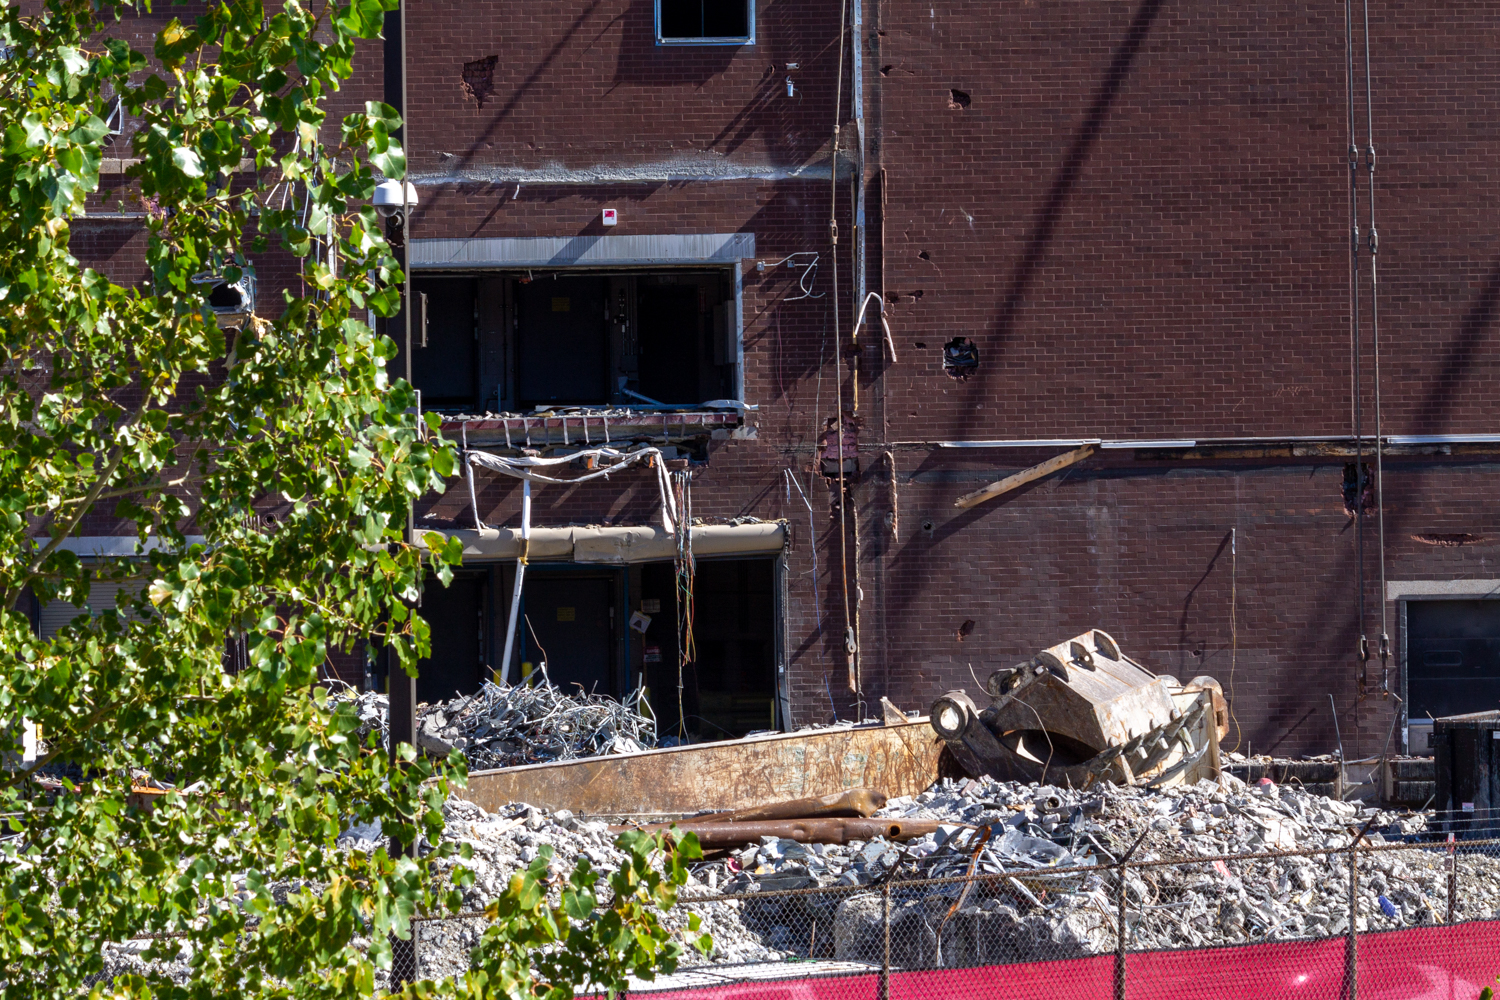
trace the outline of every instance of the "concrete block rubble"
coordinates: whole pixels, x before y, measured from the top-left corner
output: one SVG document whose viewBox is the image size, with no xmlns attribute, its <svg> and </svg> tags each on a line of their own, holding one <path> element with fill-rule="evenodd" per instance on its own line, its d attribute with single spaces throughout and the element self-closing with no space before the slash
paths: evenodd
<svg viewBox="0 0 1500 1000">
<path fill-rule="evenodd" d="M 639 689 L 620 701 L 604 695 L 566 692 L 544 679 L 538 684 L 504 685 L 487 680 L 476 694 L 418 706 L 416 741 L 421 751 L 441 757 L 458 748 L 464 755 L 471 770 L 498 768 L 639 751 L 657 746 L 656 727 Z M 387 696 L 373 691 L 339 696 L 354 703 L 361 721 L 360 738 L 379 730 L 383 747 L 389 745 Z"/>
<path fill-rule="evenodd" d="M 1029 961 L 1114 951 L 1117 883 L 1108 867 L 1143 834 L 1132 862 L 1283 850 L 1349 847 L 1353 832 L 1370 822 L 1369 845 L 1424 833 L 1425 816 L 1381 811 L 1273 784 L 1249 786 L 1228 775 L 1218 781 L 1156 790 L 1106 784 L 1084 791 L 982 779 L 941 782 L 919 796 L 890 800 L 874 818 L 935 823 L 936 829 L 903 842 L 882 838 L 833 845 L 773 837 L 697 864 L 674 921 L 696 912 L 715 941 L 714 965 L 819 958 L 879 963 L 884 942 L 882 884 L 891 882 L 893 962 L 908 967 L 956 963 Z M 1348 931 L 1348 853 L 1134 868 L 1127 875 L 1127 930 L 1131 949 L 1173 948 L 1337 935 Z M 611 844 L 618 826 L 514 803 L 497 814 L 454 799 L 447 804 L 448 834 L 471 844 L 476 881 L 470 902 L 476 909 L 548 843 L 554 847 L 559 871 L 581 856 L 608 870 L 624 861 Z M 1361 854 L 1360 930 L 1440 922 L 1447 916 L 1447 854 L 1428 848 Z M 1500 916 L 1500 859 L 1469 852 L 1458 857 L 1458 919 Z M 465 933 L 453 922 L 424 930 L 424 939 L 461 966 Z M 971 943 L 939 945 L 938 925 Z M 1046 876 L 1049 869 L 1101 866 L 1099 871 Z M 972 865 L 975 883 L 927 881 L 966 875 Z M 685 827 L 711 820 L 702 816 L 681 821 Z M 963 952 L 988 940 L 984 954 Z M 778 896 L 782 889 L 824 890 Z"/>
</svg>

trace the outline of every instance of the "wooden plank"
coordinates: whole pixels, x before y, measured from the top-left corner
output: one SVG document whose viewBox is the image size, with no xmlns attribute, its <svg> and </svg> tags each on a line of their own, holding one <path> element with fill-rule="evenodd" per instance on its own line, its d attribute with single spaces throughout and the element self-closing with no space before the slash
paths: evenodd
<svg viewBox="0 0 1500 1000">
<path fill-rule="evenodd" d="M 691 815 L 706 810 L 736 810 L 788 799 L 822 796 L 860 787 L 870 787 L 893 797 L 919 794 L 937 780 L 941 742 L 924 717 L 896 725 L 816 730 L 529 766 L 472 772 L 458 795 L 492 811 L 514 801 L 553 810 L 568 809 L 579 815 L 626 817 L 670 817 Z"/>
<path fill-rule="evenodd" d="M 957 499 L 953 505 L 958 508 L 970 508 L 1011 491 L 1082 461 L 1096 452 L 1098 446 L 1088 444 L 1054 457 L 1025 470 L 1021 471 Z"/>
</svg>

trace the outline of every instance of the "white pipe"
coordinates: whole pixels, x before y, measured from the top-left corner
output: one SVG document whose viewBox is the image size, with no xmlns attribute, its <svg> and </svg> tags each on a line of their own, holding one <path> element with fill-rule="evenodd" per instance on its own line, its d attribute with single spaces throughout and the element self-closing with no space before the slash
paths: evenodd
<svg viewBox="0 0 1500 1000">
<path fill-rule="evenodd" d="M 523 480 L 522 513 L 522 545 L 521 554 L 517 561 L 505 648 L 502 659 L 501 678 L 503 683 L 510 684 L 510 666 L 518 624 L 519 608 L 530 537 L 531 493 L 531 484 L 529 480 Z"/>
</svg>

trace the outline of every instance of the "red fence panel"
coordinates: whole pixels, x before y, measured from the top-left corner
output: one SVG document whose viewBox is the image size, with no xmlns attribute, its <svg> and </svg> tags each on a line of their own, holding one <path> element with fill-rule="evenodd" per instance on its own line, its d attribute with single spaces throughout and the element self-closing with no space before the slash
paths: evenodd
<svg viewBox="0 0 1500 1000">
<path fill-rule="evenodd" d="M 1241 946 L 1129 953 L 1126 959 L 1126 1000 L 1325 1000 L 1338 1000 L 1344 993 L 1347 942 L 1343 938 L 1310 941 L 1278 942 Z"/>
<path fill-rule="evenodd" d="M 1338 1000 L 1346 996 L 1347 938 L 1183 950 L 1131 952 L 1126 957 L 1126 1000 Z M 1500 976 L 1500 920 L 1361 933 L 1357 951 L 1358 1000 L 1477 1000 L 1480 990 Z M 887 1000 L 1113 1000 L 1115 957 L 1107 954 L 1075 959 L 967 968 L 892 972 Z M 754 981 L 639 994 L 635 997 L 661 996 L 664 1000 L 881 1000 L 879 974 L 773 979 L 762 964 Z M 791 977 L 795 965 L 781 967 Z"/>
<path fill-rule="evenodd" d="M 1476 921 L 1462 924 L 1430 926 L 1360 935 L 1358 949 L 1358 1000 L 1476 1000 L 1483 986 L 1493 985 L 1500 972 L 1500 921 Z"/>
</svg>

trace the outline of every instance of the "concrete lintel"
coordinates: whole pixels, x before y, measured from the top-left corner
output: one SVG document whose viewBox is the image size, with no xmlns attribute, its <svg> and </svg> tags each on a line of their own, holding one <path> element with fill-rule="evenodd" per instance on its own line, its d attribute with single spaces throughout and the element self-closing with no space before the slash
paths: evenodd
<svg viewBox="0 0 1500 1000">
<path fill-rule="evenodd" d="M 135 535 L 124 536 L 83 536 L 64 539 L 58 546 L 59 550 L 73 553 L 82 557 L 110 558 L 139 556 L 146 551 L 156 551 L 166 546 L 160 538 L 148 538 L 144 549 Z M 207 543 L 204 536 L 185 536 L 188 545 Z M 39 544 L 45 544 L 45 540 L 39 539 Z"/>
<path fill-rule="evenodd" d="M 567 266 L 645 266 L 699 264 L 729 265 L 755 256 L 755 233 L 722 233 L 712 234 L 630 235 L 583 235 L 568 237 L 412 239 L 411 244 L 411 265 L 413 269 L 511 267 L 541 268 Z"/>
<path fill-rule="evenodd" d="M 1464 598 L 1477 599 L 1493 598 L 1500 599 L 1500 579 L 1459 579 L 1445 580 L 1387 581 L 1387 600 L 1411 600 Z"/>
</svg>

